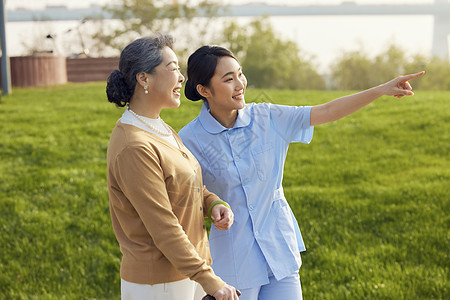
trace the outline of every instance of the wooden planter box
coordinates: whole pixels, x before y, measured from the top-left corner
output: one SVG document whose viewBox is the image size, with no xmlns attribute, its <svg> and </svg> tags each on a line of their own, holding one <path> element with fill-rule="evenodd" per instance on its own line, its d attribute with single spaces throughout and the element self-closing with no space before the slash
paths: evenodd
<svg viewBox="0 0 450 300">
<path fill-rule="evenodd" d="M 28 87 L 63 84 L 69 82 L 106 81 L 108 77 L 113 70 L 118 69 L 119 57 L 101 58 L 70 58 L 55 56 L 51 54 L 38 54 L 40 55 L 10 57 L 11 85 L 19 87 Z M 0 73 L 0 82 L 1 80 L 1 71 Z"/>
<path fill-rule="evenodd" d="M 118 69 L 119 57 L 110 57 L 108 58 L 67 58 L 66 62 L 67 68 L 67 76 L 69 82 L 76 82 L 99 81 L 106 81 L 108 77 L 113 70 Z"/>
<path fill-rule="evenodd" d="M 11 83 L 12 86 L 28 87 L 61 84 L 67 83 L 66 58 L 52 55 L 53 54 L 47 54 L 43 55 L 24 56 L 14 57 L 10 57 Z"/>
</svg>

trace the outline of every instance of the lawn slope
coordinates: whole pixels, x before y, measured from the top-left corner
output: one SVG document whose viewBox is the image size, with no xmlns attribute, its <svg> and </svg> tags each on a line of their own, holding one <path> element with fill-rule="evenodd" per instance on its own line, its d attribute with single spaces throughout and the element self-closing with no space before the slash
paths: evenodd
<svg viewBox="0 0 450 300">
<path fill-rule="evenodd" d="M 432 92 L 418 91 L 414 97 L 398 99 L 384 97 L 353 115 L 333 123 L 317 126 L 311 144 L 292 144 L 289 149 L 284 178 L 285 194 L 299 222 L 307 249 L 302 255 L 303 265 L 300 272 L 305 299 L 448 299 L 449 199 L 450 92 Z M 111 131 L 123 111 L 106 101 L 104 83 L 66 84 L 50 88 L 14 89 L 11 96 L 3 97 L 0 104 L 0 241 L 2 252 L 0 259 L 0 299 L 120 299 L 120 253 L 110 222 L 106 181 L 106 152 Z M 251 90 L 247 91 L 247 102 L 254 100 L 290 105 L 316 105 L 346 94 L 338 92 Z M 162 111 L 162 117 L 177 130 L 197 115 L 201 104 L 183 100 L 180 109 Z"/>
</svg>

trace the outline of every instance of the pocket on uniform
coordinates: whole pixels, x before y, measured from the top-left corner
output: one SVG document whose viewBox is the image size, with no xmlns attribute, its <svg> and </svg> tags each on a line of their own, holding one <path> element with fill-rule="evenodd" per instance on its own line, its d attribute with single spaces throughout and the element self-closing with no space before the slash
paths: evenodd
<svg viewBox="0 0 450 300">
<path fill-rule="evenodd" d="M 290 208 L 288 203 L 287 203 L 286 199 L 283 198 L 274 200 L 273 204 L 276 210 L 277 214 L 277 222 L 278 228 L 281 234 L 285 240 L 291 252 L 295 255 L 299 252 L 295 230 L 293 220 L 290 212 Z"/>
<path fill-rule="evenodd" d="M 251 151 L 257 175 L 260 180 L 265 180 L 269 175 L 273 169 L 274 165 L 274 158 L 275 160 L 274 153 L 272 143 L 265 143 L 267 144 L 260 145 L 252 148 Z"/>
</svg>

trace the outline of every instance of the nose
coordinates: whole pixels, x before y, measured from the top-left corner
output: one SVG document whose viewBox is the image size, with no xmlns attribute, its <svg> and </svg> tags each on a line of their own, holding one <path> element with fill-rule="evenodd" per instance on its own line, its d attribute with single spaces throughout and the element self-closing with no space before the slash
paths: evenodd
<svg viewBox="0 0 450 300">
<path fill-rule="evenodd" d="M 246 86 L 246 78 L 244 77 L 242 78 L 238 78 L 236 82 L 237 82 L 236 86 L 236 90 L 241 90 L 245 88 Z"/>
<path fill-rule="evenodd" d="M 179 82 L 181 83 L 185 81 L 185 78 L 181 72 L 178 74 L 180 75 L 179 78 Z"/>
</svg>

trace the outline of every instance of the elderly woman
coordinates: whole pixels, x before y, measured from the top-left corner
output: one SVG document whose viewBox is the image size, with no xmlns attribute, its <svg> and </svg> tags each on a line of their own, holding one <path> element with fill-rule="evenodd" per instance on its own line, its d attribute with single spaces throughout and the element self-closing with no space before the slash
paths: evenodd
<svg viewBox="0 0 450 300">
<path fill-rule="evenodd" d="M 226 203 L 203 187 L 201 170 L 198 161 L 183 144 L 177 134 L 159 116 L 162 108 L 177 108 L 180 104 L 180 91 L 184 78 L 179 69 L 177 56 L 172 49 L 172 38 L 166 34 L 152 37 L 137 39 L 124 48 L 120 57 L 119 69 L 112 72 L 108 79 L 106 90 L 108 100 L 126 109 L 112 132 L 107 154 L 107 172 L 111 219 L 114 231 L 123 255 L 120 270 L 122 299 L 188 300 L 199 299 L 207 292 L 219 300 L 237 300 L 236 290 L 214 274 L 210 266 L 211 260 L 204 221 L 205 216 L 213 217 L 217 229 L 228 230 L 233 222 L 233 214 Z"/>
</svg>

